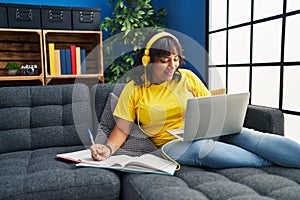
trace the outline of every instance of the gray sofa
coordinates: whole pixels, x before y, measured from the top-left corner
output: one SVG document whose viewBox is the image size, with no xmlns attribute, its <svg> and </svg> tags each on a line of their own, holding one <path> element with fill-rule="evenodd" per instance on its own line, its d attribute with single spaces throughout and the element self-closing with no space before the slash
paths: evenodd
<svg viewBox="0 0 300 200">
<path fill-rule="evenodd" d="M 218 170 L 185 166 L 173 176 L 150 174 L 127 173 L 112 170 L 89 168 L 76 168 L 74 163 L 59 160 L 55 158 L 56 154 L 74 151 L 86 148 L 91 144 L 86 132 L 90 127 L 95 135 L 100 120 L 103 119 L 108 96 L 112 92 L 119 94 L 122 88 L 109 84 L 102 84 L 96 85 L 90 90 L 87 86 L 80 84 L 74 85 L 37 86 L 19 87 L 0 87 L 0 199 L 134 199 L 233 199 L 300 199 L 300 169 L 277 167 L 253 168 L 231 168 Z M 244 126 L 283 135 L 283 116 L 280 111 L 269 108 L 254 106 L 249 106 Z"/>
</svg>

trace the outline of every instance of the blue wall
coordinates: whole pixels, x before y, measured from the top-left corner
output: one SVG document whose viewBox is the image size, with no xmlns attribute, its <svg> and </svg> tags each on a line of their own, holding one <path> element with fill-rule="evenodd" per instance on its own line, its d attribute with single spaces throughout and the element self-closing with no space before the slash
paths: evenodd
<svg viewBox="0 0 300 200">
<path fill-rule="evenodd" d="M 166 18 L 166 22 L 167 28 L 177 31 L 190 37 L 196 41 L 187 41 L 186 47 L 183 43 L 184 53 L 189 60 L 188 56 L 192 56 L 193 58 L 190 57 L 192 64 L 188 63 L 186 67 L 190 69 L 203 79 L 205 77 L 206 53 L 205 49 L 206 45 L 206 0 L 152 0 L 154 6 L 158 8 L 165 8 L 168 14 Z M 200 50 L 198 45 L 201 46 Z"/>
<path fill-rule="evenodd" d="M 165 21 L 167 28 L 177 31 L 190 37 L 198 44 L 205 48 L 206 34 L 205 16 L 206 10 L 206 0 L 152 0 L 153 5 L 157 8 L 165 8 L 168 14 Z M 80 7 L 92 7 L 101 8 L 101 17 L 102 19 L 107 16 L 111 16 L 112 8 L 109 4 L 109 0 L 54 0 L 50 1 L 40 0 L 29 0 L 25 1 L 19 0 L 0 0 L 0 3 L 28 4 L 39 5 L 65 6 Z M 199 52 L 198 60 L 192 62 L 193 64 L 187 63 L 187 68 L 191 69 L 200 76 L 205 77 L 205 57 L 204 52 Z M 190 44 L 186 44 L 187 48 L 183 45 L 186 54 L 195 54 L 195 52 L 188 52 L 196 50 L 194 48 L 190 48 Z M 104 33 L 104 40 L 108 35 Z M 194 63 L 198 63 L 195 65 Z"/>
<path fill-rule="evenodd" d="M 168 14 L 165 21 L 169 29 L 173 29 L 180 32 L 185 34 L 191 37 L 205 47 L 205 35 L 206 30 L 205 19 L 206 7 L 205 9 L 206 1 L 204 0 L 171 0 L 173 1 L 167 0 L 152 0 L 154 6 L 158 8 L 164 8 L 167 10 Z"/>
</svg>

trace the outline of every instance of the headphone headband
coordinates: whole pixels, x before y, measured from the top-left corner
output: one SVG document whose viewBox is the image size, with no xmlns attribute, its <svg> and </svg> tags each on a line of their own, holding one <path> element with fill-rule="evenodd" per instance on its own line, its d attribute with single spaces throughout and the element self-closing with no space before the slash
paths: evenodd
<svg viewBox="0 0 300 200">
<path fill-rule="evenodd" d="M 179 40 L 176 37 L 170 33 L 166 32 L 161 32 L 159 33 L 158 33 L 151 37 L 151 38 L 148 42 L 145 49 L 144 54 L 144 56 L 142 58 L 142 62 L 145 67 L 150 63 L 150 58 L 149 53 L 150 55 L 150 49 L 153 44 L 154 43 L 159 39 L 165 37 L 171 37 L 177 41 Z"/>
</svg>

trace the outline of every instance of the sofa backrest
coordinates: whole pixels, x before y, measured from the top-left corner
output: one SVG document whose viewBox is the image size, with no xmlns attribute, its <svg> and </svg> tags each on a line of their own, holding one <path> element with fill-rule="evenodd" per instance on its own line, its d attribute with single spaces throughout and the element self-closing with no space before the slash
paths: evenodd
<svg viewBox="0 0 300 200">
<path fill-rule="evenodd" d="M 97 84 L 92 87 L 91 92 L 91 103 L 93 115 L 94 120 L 95 128 L 96 129 L 101 117 L 102 113 L 107 101 L 108 96 L 109 98 L 109 93 L 113 93 L 118 96 L 119 96 L 125 85 L 126 84 L 111 84 L 107 83 L 105 84 Z"/>
<path fill-rule="evenodd" d="M 73 85 L 37 86 L 9 87 L 0 87 L 0 153 L 24 150 L 30 150 L 34 149 L 61 146 L 81 145 L 89 142 L 87 135 L 87 129 L 92 126 L 89 88 L 82 84 L 77 84 Z"/>
</svg>

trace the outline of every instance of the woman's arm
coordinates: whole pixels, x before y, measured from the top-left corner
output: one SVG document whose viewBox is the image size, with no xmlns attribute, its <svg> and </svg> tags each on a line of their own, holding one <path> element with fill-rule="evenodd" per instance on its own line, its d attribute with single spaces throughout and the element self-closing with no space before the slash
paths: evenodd
<svg viewBox="0 0 300 200">
<path fill-rule="evenodd" d="M 118 118 L 120 119 L 117 119 L 116 123 L 112 131 L 109 136 L 105 145 L 99 144 L 92 145 L 90 148 L 91 152 L 91 155 L 94 160 L 104 160 L 108 158 L 120 148 L 126 140 L 130 132 L 132 122 L 122 119 Z"/>
</svg>

